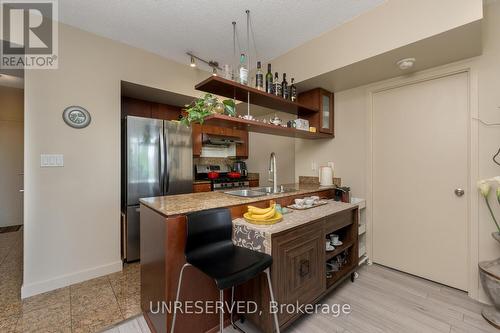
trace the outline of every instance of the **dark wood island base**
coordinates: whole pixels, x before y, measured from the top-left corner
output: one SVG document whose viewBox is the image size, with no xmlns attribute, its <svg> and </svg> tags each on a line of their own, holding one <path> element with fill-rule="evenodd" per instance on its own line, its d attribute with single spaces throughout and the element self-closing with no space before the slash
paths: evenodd
<svg viewBox="0 0 500 333">
<path fill-rule="evenodd" d="M 266 207 L 271 199 L 284 206 L 291 204 L 295 198 L 315 195 L 325 198 L 333 198 L 333 190 L 317 188 L 304 191 L 299 191 L 290 195 L 269 196 L 251 199 L 241 199 L 242 203 L 229 206 L 235 225 L 257 233 L 261 233 L 266 240 L 266 246 L 260 250 L 272 255 L 271 277 L 277 304 L 314 304 L 354 272 L 358 265 L 358 205 L 335 202 L 305 211 L 297 211 L 285 216 L 284 221 L 270 227 L 247 226 L 241 218 L 248 204 L 260 207 Z M 162 306 L 174 306 L 180 271 L 185 262 L 184 250 L 186 237 L 186 218 L 184 214 L 169 214 L 170 210 L 164 205 L 151 204 L 155 198 L 141 199 L 141 307 L 145 318 L 152 332 L 170 332 L 173 311 L 162 311 Z M 272 317 L 269 313 L 269 294 L 265 274 L 237 287 L 236 300 L 254 301 L 262 312 L 245 314 L 246 318 L 266 332 L 273 332 Z M 188 267 L 184 272 L 180 297 L 180 301 L 192 305 L 195 312 L 194 301 L 200 301 L 215 304 L 220 295 L 213 280 L 193 267 Z M 200 332 L 217 332 L 219 328 L 218 315 L 213 308 L 211 313 L 187 313 L 177 312 L 175 331 L 193 333 Z M 326 277 L 326 262 L 337 255 L 347 252 L 346 263 L 339 270 Z M 331 252 L 326 252 L 325 247 L 326 236 L 334 232 L 341 236 L 343 244 Z M 300 317 L 300 314 L 279 313 L 280 328 L 284 328 Z M 225 291 L 226 300 L 230 302 L 231 290 Z M 229 314 L 225 320 L 225 325 L 230 325 Z M 207 207 L 205 202 L 203 210 L 216 207 Z M 201 201 L 203 193 L 197 194 Z"/>
</svg>

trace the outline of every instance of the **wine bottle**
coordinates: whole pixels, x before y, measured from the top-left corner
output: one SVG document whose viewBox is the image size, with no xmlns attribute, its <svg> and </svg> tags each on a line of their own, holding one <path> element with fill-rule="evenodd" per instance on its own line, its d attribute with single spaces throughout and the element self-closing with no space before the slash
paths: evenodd
<svg viewBox="0 0 500 333">
<path fill-rule="evenodd" d="M 271 64 L 268 64 L 268 66 L 266 76 L 266 92 L 270 94 L 273 94 L 273 76 L 271 70 Z"/>
<path fill-rule="evenodd" d="M 246 57 L 244 53 L 242 53 L 240 57 L 240 63 L 238 67 L 238 79 L 239 83 L 246 85 L 248 84 L 248 69 L 246 65 Z"/>
<path fill-rule="evenodd" d="M 286 77 L 286 73 L 283 73 L 283 80 L 281 84 L 282 96 L 284 99 L 288 99 L 289 97 L 288 82 L 287 84 Z"/>
<path fill-rule="evenodd" d="M 291 78 L 291 84 L 289 88 L 289 97 L 291 101 L 296 102 L 297 100 L 297 92 L 296 87 L 294 83 L 294 78 Z"/>
<path fill-rule="evenodd" d="M 282 91 L 281 82 L 280 84 L 279 79 L 278 72 L 275 72 L 275 76 L 273 86 L 273 90 L 275 95 L 278 96 L 282 96 Z"/>
<path fill-rule="evenodd" d="M 261 91 L 264 91 L 264 80 L 263 73 L 261 69 L 261 63 L 259 60 L 257 63 L 256 80 L 255 84 L 257 89 Z"/>
</svg>

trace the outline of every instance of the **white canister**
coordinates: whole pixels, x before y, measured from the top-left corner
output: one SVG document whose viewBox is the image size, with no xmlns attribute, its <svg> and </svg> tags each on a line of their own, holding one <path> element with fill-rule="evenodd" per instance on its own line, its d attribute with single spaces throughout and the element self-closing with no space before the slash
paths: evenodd
<svg viewBox="0 0 500 333">
<path fill-rule="evenodd" d="M 333 172 L 331 167 L 327 166 L 323 166 L 319 168 L 319 177 L 320 185 L 323 186 L 329 186 L 333 185 Z"/>
</svg>

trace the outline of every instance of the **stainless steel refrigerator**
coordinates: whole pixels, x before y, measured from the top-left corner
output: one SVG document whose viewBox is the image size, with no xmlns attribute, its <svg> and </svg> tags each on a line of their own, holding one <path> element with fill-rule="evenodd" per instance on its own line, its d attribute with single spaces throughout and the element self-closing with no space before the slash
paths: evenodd
<svg viewBox="0 0 500 333">
<path fill-rule="evenodd" d="M 139 198 L 188 193 L 192 192 L 193 167 L 192 162 L 192 140 L 191 129 L 176 122 L 131 116 L 127 116 L 124 120 L 122 128 L 122 256 L 124 261 L 128 262 L 140 260 L 140 225 Z"/>
</svg>

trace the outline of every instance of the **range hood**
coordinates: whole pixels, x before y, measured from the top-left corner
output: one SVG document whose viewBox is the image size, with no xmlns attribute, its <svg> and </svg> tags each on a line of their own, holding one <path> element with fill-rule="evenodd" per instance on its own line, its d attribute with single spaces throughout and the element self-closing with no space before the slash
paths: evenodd
<svg viewBox="0 0 500 333">
<path fill-rule="evenodd" d="M 202 136 L 202 144 L 204 145 L 217 146 L 226 146 L 226 147 L 232 144 L 243 144 L 244 142 L 239 139 L 240 138 L 234 137 L 224 136 L 209 134 L 205 134 L 205 132 Z"/>
</svg>

